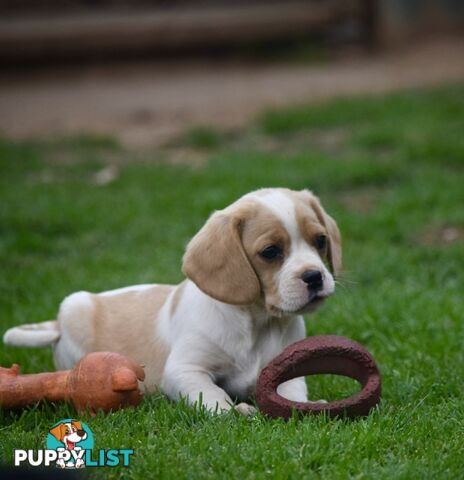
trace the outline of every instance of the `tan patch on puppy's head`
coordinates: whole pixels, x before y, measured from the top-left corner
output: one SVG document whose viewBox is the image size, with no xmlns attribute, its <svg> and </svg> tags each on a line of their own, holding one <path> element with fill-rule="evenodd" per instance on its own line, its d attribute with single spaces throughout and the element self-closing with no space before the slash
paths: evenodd
<svg viewBox="0 0 464 480">
<path fill-rule="evenodd" d="M 266 305 L 273 305 L 279 302 L 276 277 L 282 265 L 282 261 L 267 262 L 260 254 L 267 246 L 278 245 L 282 250 L 283 254 L 282 258 L 288 254 L 290 247 L 290 238 L 282 223 L 271 210 L 255 201 L 244 199 L 222 211 L 214 213 L 205 225 L 189 244 L 184 259 L 183 269 L 186 274 L 203 291 L 214 298 L 232 304 L 248 305 L 263 299 Z"/>
<path fill-rule="evenodd" d="M 324 209 L 317 196 L 306 190 L 298 192 L 292 192 L 296 200 L 295 213 L 299 228 L 306 241 L 317 248 L 317 236 L 323 234 L 327 236 L 328 243 L 326 248 L 322 249 L 319 253 L 322 258 L 328 261 L 332 273 L 335 277 L 342 271 L 342 248 L 340 231 L 335 221 Z"/>
<path fill-rule="evenodd" d="M 277 216 L 269 209 L 263 205 L 256 205 L 254 211 L 254 215 L 245 223 L 242 235 L 242 241 L 248 257 L 260 281 L 263 299 L 266 306 L 277 305 L 280 301 L 276 277 L 279 273 L 285 258 L 288 256 L 290 248 L 290 238 L 287 231 Z M 260 255 L 266 248 L 271 246 L 277 246 L 283 254 L 272 261 L 268 261 Z"/>
</svg>

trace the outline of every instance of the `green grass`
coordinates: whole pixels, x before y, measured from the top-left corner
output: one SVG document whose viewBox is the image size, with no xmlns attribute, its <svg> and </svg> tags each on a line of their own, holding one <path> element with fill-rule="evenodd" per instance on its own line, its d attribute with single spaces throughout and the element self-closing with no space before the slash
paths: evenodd
<svg viewBox="0 0 464 480">
<path fill-rule="evenodd" d="M 191 129 L 186 133 L 184 141 L 186 145 L 196 149 L 202 149 L 206 150 L 213 149 L 219 147 L 222 142 L 222 137 L 221 132 L 210 127 L 202 126 L 198 126 Z"/>
<path fill-rule="evenodd" d="M 294 418 L 287 423 L 262 417 L 243 418 L 233 413 L 215 417 L 167 401 L 163 396 L 147 397 L 139 408 L 94 418 L 82 416 L 96 436 L 96 448 L 135 448 L 136 456 L 129 469 L 87 470 L 86 475 L 113 478 L 326 478 L 443 479 L 463 477 L 464 407 L 463 391 L 464 287 L 464 86 L 454 86 L 385 96 L 342 99 L 326 104 L 267 112 L 239 135 L 260 140 L 232 144 L 207 140 L 210 160 L 202 167 L 172 166 L 157 160 L 158 152 L 148 152 L 144 161 L 112 140 L 90 136 L 51 142 L 14 142 L 4 139 L 0 144 L 0 259 L 1 331 L 13 325 L 53 318 L 63 296 L 80 289 L 97 291 L 144 282 L 180 282 L 180 263 L 184 246 L 213 210 L 222 207 L 251 189 L 266 186 L 314 189 L 339 224 L 343 235 L 346 272 L 336 295 L 316 314 L 307 318 L 308 334 L 342 334 L 364 343 L 376 358 L 383 376 L 383 399 L 380 407 L 365 419 Z M 42 448 L 48 428 L 59 419 L 76 415 L 67 405 L 40 405 L 18 413 L 0 411 L 0 462 L 11 464 L 14 449 Z M 53 369 L 50 350 L 0 348 L 0 364 L 21 363 L 24 373 Z M 355 386 L 349 380 L 317 377 L 308 380 L 312 398 L 338 398 L 352 392 Z M 128 161 L 118 163 L 119 176 L 108 185 L 96 185 L 93 176 L 115 156 Z M 331 146 L 317 140 L 342 132 L 342 140 Z M 276 150 L 260 148 L 264 138 L 278 143 Z M 452 242 L 443 232 L 447 229 L 456 233 Z"/>
</svg>

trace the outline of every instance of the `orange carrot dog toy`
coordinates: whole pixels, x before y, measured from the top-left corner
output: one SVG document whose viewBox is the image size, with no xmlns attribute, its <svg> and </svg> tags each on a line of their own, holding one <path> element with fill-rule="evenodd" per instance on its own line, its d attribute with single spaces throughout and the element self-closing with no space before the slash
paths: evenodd
<svg viewBox="0 0 464 480">
<path fill-rule="evenodd" d="M 139 404 L 142 398 L 142 394 L 138 387 L 138 381 L 142 381 L 145 376 L 142 366 L 119 354 L 108 352 L 96 352 L 89 354 L 80 360 L 71 370 L 46 373 L 19 375 L 19 365 L 15 364 L 10 368 L 0 368 L 0 407 L 6 409 L 15 409 L 30 405 L 42 400 L 55 401 L 70 401 L 79 412 L 88 409 L 92 414 L 100 410 L 105 412 Z"/>
</svg>

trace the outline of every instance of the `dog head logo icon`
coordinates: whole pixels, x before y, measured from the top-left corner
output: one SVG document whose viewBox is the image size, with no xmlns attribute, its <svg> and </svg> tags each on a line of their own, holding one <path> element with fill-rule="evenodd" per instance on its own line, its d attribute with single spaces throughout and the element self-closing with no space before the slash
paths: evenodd
<svg viewBox="0 0 464 480">
<path fill-rule="evenodd" d="M 49 431 L 57 440 L 64 444 L 65 448 L 69 450 L 73 450 L 76 444 L 86 439 L 88 435 L 82 427 L 82 422 L 75 420 L 71 420 L 70 422 L 66 422 L 60 423 Z"/>
<path fill-rule="evenodd" d="M 93 448 L 93 438 L 92 434 L 86 425 L 80 421 L 73 419 L 65 419 L 54 425 L 49 431 L 47 439 L 47 447 L 55 450 L 59 452 L 60 456 L 56 463 L 60 468 L 80 468 L 85 466 L 85 459 L 80 455 L 85 453 L 85 450 Z"/>
</svg>

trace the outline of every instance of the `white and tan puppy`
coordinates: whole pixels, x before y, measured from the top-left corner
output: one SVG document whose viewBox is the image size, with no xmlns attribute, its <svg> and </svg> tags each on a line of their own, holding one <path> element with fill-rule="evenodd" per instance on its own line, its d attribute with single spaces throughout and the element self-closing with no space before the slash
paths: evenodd
<svg viewBox="0 0 464 480">
<path fill-rule="evenodd" d="M 315 196 L 307 190 L 298 192 L 280 188 L 258 190 L 244 196 L 223 210 L 215 212 L 188 245 L 183 260 L 183 270 L 188 278 L 177 286 L 161 285 L 141 285 L 95 294 L 82 291 L 71 295 L 62 302 L 57 320 L 12 328 L 5 333 L 4 342 L 9 345 L 28 346 L 52 345 L 57 369 L 69 369 L 87 353 L 95 351 L 116 351 L 145 365 L 146 377 L 144 388 L 152 392 L 157 386 L 172 399 L 186 398 L 191 405 L 200 400 L 210 409 L 228 410 L 237 402 L 236 409 L 245 414 L 254 410 L 246 401 L 253 395 L 257 378 L 262 368 L 288 345 L 306 336 L 302 314 L 312 311 L 335 291 L 334 277 L 341 268 L 341 239 L 336 223 L 324 210 Z M 304 378 L 297 378 L 280 385 L 278 393 L 292 400 L 307 401 L 307 392 Z"/>
</svg>

